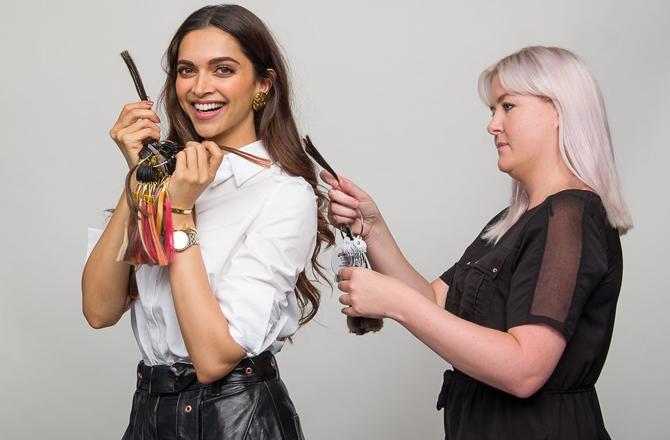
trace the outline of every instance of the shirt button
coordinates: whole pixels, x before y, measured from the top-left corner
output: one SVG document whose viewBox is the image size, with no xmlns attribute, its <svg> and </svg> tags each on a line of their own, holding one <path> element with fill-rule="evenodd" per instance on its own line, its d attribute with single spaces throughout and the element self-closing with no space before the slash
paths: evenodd
<svg viewBox="0 0 670 440">
<path fill-rule="evenodd" d="M 498 270 L 499 269 L 494 267 L 492 270 L 493 273 L 497 273 Z"/>
</svg>

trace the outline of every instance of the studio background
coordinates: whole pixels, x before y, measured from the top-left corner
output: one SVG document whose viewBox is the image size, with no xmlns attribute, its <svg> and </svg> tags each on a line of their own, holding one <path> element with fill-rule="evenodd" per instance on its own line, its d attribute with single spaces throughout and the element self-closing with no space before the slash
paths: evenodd
<svg viewBox="0 0 670 440">
<path fill-rule="evenodd" d="M 520 47 L 538 44 L 563 46 L 583 57 L 601 85 L 609 113 L 619 174 L 636 226 L 623 240 L 625 271 L 612 346 L 597 387 L 606 424 L 613 439 L 661 439 L 670 437 L 668 389 L 668 244 L 668 131 L 670 116 L 670 4 L 665 1 L 538 1 L 326 2 L 296 1 L 240 1 L 269 25 L 284 49 L 292 72 L 297 120 L 336 170 L 358 183 L 375 198 L 408 259 L 431 281 L 452 264 L 484 224 L 508 202 L 509 178 L 496 170 L 497 153 L 485 128 L 490 113 L 477 96 L 476 81 L 481 70 Z M 86 249 L 86 227 L 104 225 L 104 209 L 116 206 L 127 167 L 108 133 L 124 103 L 138 100 L 120 52 L 127 48 L 135 59 L 150 97 L 157 98 L 164 79 L 160 60 L 174 31 L 190 12 L 206 4 L 198 1 L 160 2 L 118 0 L 113 2 L 6 2 L 0 15 L 2 156 L 0 161 L 3 250 L 0 254 L 0 437 L 6 439 L 119 439 L 127 425 L 139 354 L 127 314 L 114 328 L 91 330 L 81 314 L 80 278 Z M 387 321 L 381 333 L 360 337 L 348 334 L 336 293 L 324 286 L 320 313 L 278 356 L 281 372 L 299 412 L 307 439 L 443 439 L 442 416 L 434 408 L 446 363 L 394 322 Z"/>
</svg>

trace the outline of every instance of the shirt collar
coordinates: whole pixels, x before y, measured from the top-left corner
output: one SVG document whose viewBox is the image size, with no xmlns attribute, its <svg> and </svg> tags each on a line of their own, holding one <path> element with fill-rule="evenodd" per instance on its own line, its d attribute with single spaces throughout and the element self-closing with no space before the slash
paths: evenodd
<svg viewBox="0 0 670 440">
<path fill-rule="evenodd" d="M 224 182 L 234 175 L 237 187 L 242 185 L 248 180 L 257 174 L 265 168 L 233 153 L 227 153 L 218 169 L 212 184 L 215 186 Z M 264 158 L 269 158 L 269 154 L 265 148 L 262 141 L 259 140 L 242 147 L 239 150 Z"/>
</svg>

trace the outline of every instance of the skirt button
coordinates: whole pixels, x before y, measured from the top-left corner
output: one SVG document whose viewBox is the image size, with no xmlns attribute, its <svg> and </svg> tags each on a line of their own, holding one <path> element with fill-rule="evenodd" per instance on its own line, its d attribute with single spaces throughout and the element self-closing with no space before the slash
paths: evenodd
<svg viewBox="0 0 670 440">
<path fill-rule="evenodd" d="M 190 405 L 186 405 L 184 409 L 185 412 L 187 413 L 191 413 L 192 409 L 192 406 Z"/>
</svg>

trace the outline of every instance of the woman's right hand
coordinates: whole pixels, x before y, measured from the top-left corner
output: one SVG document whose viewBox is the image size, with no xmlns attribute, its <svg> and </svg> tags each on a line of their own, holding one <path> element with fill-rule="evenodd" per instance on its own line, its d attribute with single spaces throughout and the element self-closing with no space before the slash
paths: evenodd
<svg viewBox="0 0 670 440">
<path fill-rule="evenodd" d="M 340 175 L 339 181 L 326 170 L 321 170 L 320 177 L 333 188 L 329 192 L 330 201 L 328 213 L 329 221 L 335 226 L 346 225 L 350 225 L 353 233 L 360 234 L 361 230 L 361 226 L 363 226 L 363 239 L 367 241 L 383 221 L 382 215 L 373 199 L 364 191 L 351 181 Z M 363 224 L 361 224 L 361 218 L 362 216 Z"/>
<path fill-rule="evenodd" d="M 150 108 L 154 105 L 152 101 L 142 101 L 126 104 L 123 108 L 116 122 L 109 133 L 119 148 L 130 168 L 136 165 L 139 161 L 139 152 L 143 146 L 146 140 L 160 140 L 159 116 Z"/>
</svg>

